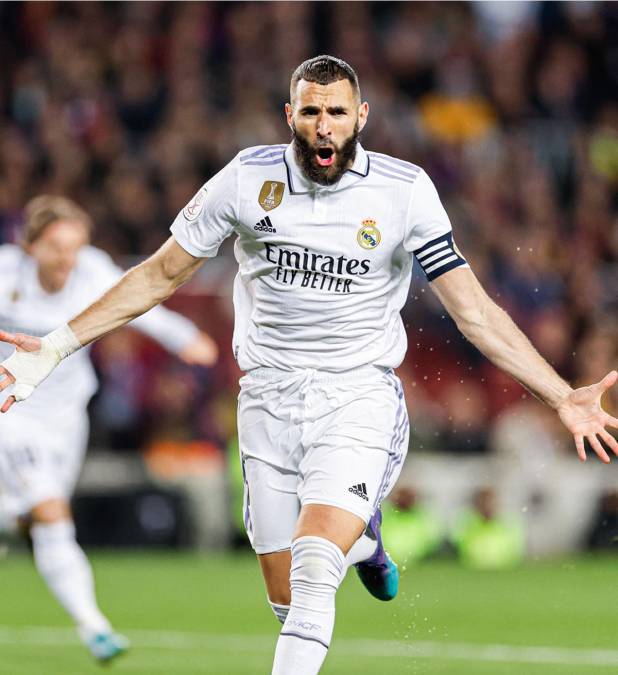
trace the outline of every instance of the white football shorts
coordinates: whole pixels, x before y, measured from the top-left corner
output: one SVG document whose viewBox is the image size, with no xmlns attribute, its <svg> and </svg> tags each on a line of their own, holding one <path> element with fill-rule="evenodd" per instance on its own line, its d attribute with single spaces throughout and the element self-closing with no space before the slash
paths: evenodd
<svg viewBox="0 0 618 675">
<path fill-rule="evenodd" d="M 409 423 L 401 382 L 392 371 L 370 366 L 338 374 L 309 370 L 289 372 L 266 368 L 252 370 L 241 379 L 238 422 L 240 452 L 245 482 L 244 521 L 251 544 L 258 555 L 290 548 L 301 505 L 322 504 L 336 506 L 357 515 L 367 523 L 384 498 L 389 494 L 400 473 L 408 449 Z"/>
<path fill-rule="evenodd" d="M 10 411 L 2 417 L 0 427 L 0 507 L 5 515 L 13 518 L 26 515 L 35 506 L 49 499 L 71 497 L 83 462 L 88 434 L 88 419 L 85 414 L 71 415 L 60 422 L 41 424 Z"/>
</svg>

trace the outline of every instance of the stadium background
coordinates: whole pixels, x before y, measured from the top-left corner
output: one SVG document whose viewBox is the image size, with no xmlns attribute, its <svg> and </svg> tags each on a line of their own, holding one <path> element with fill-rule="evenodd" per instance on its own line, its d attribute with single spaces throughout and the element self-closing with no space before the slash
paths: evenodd
<svg viewBox="0 0 618 675">
<path fill-rule="evenodd" d="M 618 181 L 617 10 L 615 3 L 149 3 L 2 3 L 0 10 L 0 243 L 18 240 L 24 202 L 42 192 L 65 194 L 86 207 L 96 220 L 95 242 L 126 267 L 154 250 L 168 235 L 169 223 L 199 186 L 243 147 L 289 139 L 282 112 L 293 68 L 306 57 L 325 52 L 343 57 L 355 67 L 371 111 L 363 145 L 422 165 L 434 179 L 452 220 L 459 245 L 490 294 L 508 310 L 558 371 L 575 384 L 595 381 L 617 364 L 618 244 L 616 185 Z M 566 558 L 592 546 L 616 550 L 617 476 L 613 466 L 601 473 L 595 459 L 582 468 L 554 416 L 488 363 L 460 336 L 420 278 L 415 278 L 404 314 L 411 349 L 401 369 L 413 424 L 412 457 L 401 482 L 449 526 L 479 491 L 491 491 L 498 514 L 516 515 L 525 533 L 529 560 L 518 570 L 482 574 L 463 569 L 448 554 L 409 570 L 398 606 L 375 608 L 351 580 L 343 591 L 338 631 L 350 641 L 334 652 L 325 672 L 370 672 L 388 652 L 384 672 L 515 673 L 523 666 L 538 673 L 607 672 L 618 660 L 609 626 L 615 625 L 618 591 L 613 558 Z M 254 563 L 243 552 L 206 555 L 153 553 L 158 548 L 227 548 L 243 538 L 234 535 L 235 398 L 238 374 L 230 349 L 232 260 L 231 241 L 171 303 L 216 337 L 223 357 L 212 371 L 186 368 L 130 330 L 104 338 L 94 351 L 102 388 L 92 404 L 92 452 L 74 507 L 84 544 L 150 547 L 148 555 L 107 553 L 95 559 L 102 601 L 121 628 L 168 630 L 169 653 L 153 631 L 135 639 L 138 650 L 118 672 L 266 672 L 275 627 L 268 614 Z M 79 651 L 61 630 L 36 633 L 26 626 L 66 626 L 34 579 L 25 556 L 12 552 L 0 564 L 7 599 L 0 617 L 0 673 L 89 673 Z M 483 656 L 463 649 L 470 644 L 553 645 L 557 660 L 524 651 Z M 410 652 L 398 657 L 397 647 L 383 641 L 361 659 L 355 637 L 407 642 Z M 233 636 L 245 633 L 272 636 L 246 643 Z M 580 646 L 582 663 L 558 647 Z M 157 643 L 157 663 L 139 661 Z M 189 639 L 182 629 L 211 635 Z M 374 615 L 373 631 L 359 618 Z M 618 412 L 616 392 L 606 405 Z M 234 608 L 245 607 L 240 627 Z"/>
</svg>

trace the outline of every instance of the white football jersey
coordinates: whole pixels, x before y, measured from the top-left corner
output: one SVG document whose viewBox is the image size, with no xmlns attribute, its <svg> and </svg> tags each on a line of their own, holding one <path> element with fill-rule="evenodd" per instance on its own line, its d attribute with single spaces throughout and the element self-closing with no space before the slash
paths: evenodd
<svg viewBox="0 0 618 675">
<path fill-rule="evenodd" d="M 103 251 L 90 246 L 85 247 L 80 251 L 76 265 L 65 285 L 58 293 L 48 293 L 42 288 L 38 278 L 37 263 L 18 246 L 4 244 L 0 249 L 0 328 L 9 332 L 19 332 L 42 336 L 70 320 L 118 280 L 123 273 Z M 29 398 L 13 406 L 8 414 L 0 416 L 0 435 L 5 434 L 9 424 L 29 428 L 54 429 L 65 424 L 73 423 L 74 415 L 85 413 L 86 405 L 98 386 L 87 348 L 83 348 L 59 364 L 42 386 L 37 388 Z M 155 339 L 171 351 L 177 352 L 190 343 L 197 335 L 197 328 L 187 319 L 162 307 L 157 307 L 134 321 L 132 325 Z M 8 357 L 15 348 L 11 345 L 0 342 L 0 362 Z M 2 401 L 12 392 L 10 387 L 2 394 Z"/>
<path fill-rule="evenodd" d="M 235 255 L 240 267 L 234 283 L 235 327 L 232 348 L 242 370 L 268 366 L 285 370 L 312 369 L 341 372 L 371 364 L 388 368 L 400 365 L 408 345 L 400 311 L 406 301 L 414 255 L 430 280 L 458 266 L 468 264 L 453 245 L 450 222 L 429 176 L 416 165 L 378 153 L 365 151 L 359 143 L 353 167 L 333 186 L 321 186 L 309 180 L 298 165 L 292 145 L 259 146 L 243 151 L 200 189 L 171 225 L 173 236 L 186 251 L 197 257 L 213 257 L 224 239 L 235 232 Z"/>
</svg>

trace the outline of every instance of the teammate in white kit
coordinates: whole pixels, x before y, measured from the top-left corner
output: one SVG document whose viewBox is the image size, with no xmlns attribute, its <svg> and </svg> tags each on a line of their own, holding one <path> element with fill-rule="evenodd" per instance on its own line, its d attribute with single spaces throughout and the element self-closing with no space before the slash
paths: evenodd
<svg viewBox="0 0 618 675">
<path fill-rule="evenodd" d="M 600 408 L 600 396 L 618 377 L 615 371 L 593 386 L 572 390 L 534 349 L 506 314 L 489 299 L 453 242 L 450 223 L 427 173 L 410 163 L 364 150 L 357 139 L 368 118 L 368 104 L 361 101 L 356 75 L 347 63 L 324 55 L 305 62 L 293 74 L 286 116 L 294 138 L 289 146 L 262 146 L 243 151 L 199 191 L 172 224 L 172 237 L 150 259 L 128 272 L 116 286 L 73 320 L 41 339 L 20 335 L 0 334 L 18 350 L 3 363 L 1 389 L 16 383 L 2 410 L 27 396 L 63 358 L 166 299 L 233 233 L 239 270 L 234 287 L 235 322 L 234 353 L 243 371 L 239 408 L 239 436 L 246 483 L 246 524 L 264 574 L 269 600 L 283 624 L 274 657 L 273 675 L 315 675 L 326 656 L 334 624 L 336 591 L 350 564 L 356 564 L 364 583 L 375 596 L 389 600 L 397 590 L 397 571 L 380 545 L 379 505 L 397 478 L 407 448 L 408 424 L 401 386 L 393 371 L 404 357 L 406 338 L 399 312 L 406 299 L 414 258 L 421 265 L 437 294 L 465 336 L 488 357 L 552 407 L 573 434 L 580 458 L 585 459 L 584 438 L 604 462 L 609 461 L 599 437 L 618 455 L 618 445 L 604 426 L 618 423 Z"/>
<path fill-rule="evenodd" d="M 127 642 L 115 633 L 97 606 L 90 565 L 76 541 L 69 501 L 83 461 L 88 434 L 87 404 L 98 386 L 88 351 L 84 349 L 72 360 L 56 369 L 45 386 L 37 391 L 11 414 L 0 417 L 0 510 L 5 517 L 19 519 L 30 531 L 36 567 L 52 592 L 76 623 L 80 636 L 95 657 L 103 662 L 124 651 Z M 90 219 L 84 211 L 68 199 L 52 196 L 40 196 L 27 205 L 23 245 L 0 245 L 0 326 L 7 330 L 43 335 L 81 310 L 122 276 L 122 272 L 105 252 L 88 245 Z M 217 357 L 216 345 L 187 319 L 160 306 L 141 317 L 133 325 L 188 362 L 211 365 Z M 0 343 L 0 359 L 8 356 L 12 348 Z"/>
</svg>

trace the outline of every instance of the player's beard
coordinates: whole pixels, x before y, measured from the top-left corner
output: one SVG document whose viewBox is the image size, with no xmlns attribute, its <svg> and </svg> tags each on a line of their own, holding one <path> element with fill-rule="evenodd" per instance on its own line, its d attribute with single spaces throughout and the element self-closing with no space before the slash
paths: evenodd
<svg viewBox="0 0 618 675">
<path fill-rule="evenodd" d="M 306 176 L 311 180 L 321 185 L 332 185 L 338 182 L 345 171 L 351 167 L 354 161 L 359 134 L 359 126 L 357 121 L 351 136 L 338 146 L 331 142 L 328 144 L 333 146 L 335 151 L 335 162 L 330 166 L 321 167 L 315 160 L 319 145 L 313 146 L 308 140 L 298 133 L 295 126 L 292 127 L 294 149 L 297 160 Z"/>
</svg>

